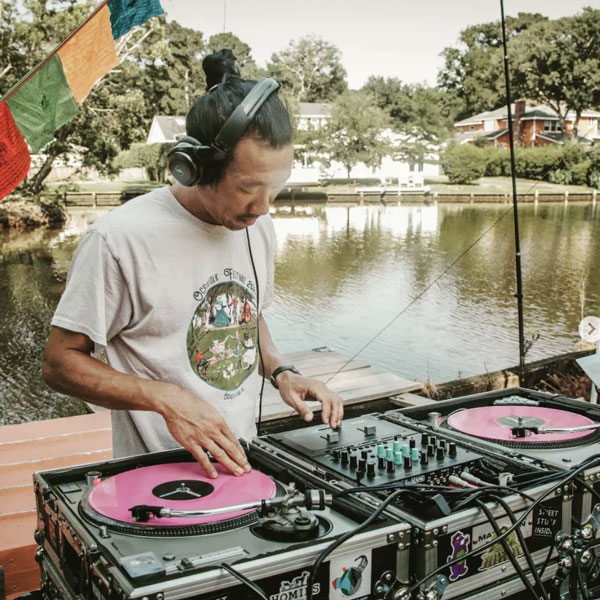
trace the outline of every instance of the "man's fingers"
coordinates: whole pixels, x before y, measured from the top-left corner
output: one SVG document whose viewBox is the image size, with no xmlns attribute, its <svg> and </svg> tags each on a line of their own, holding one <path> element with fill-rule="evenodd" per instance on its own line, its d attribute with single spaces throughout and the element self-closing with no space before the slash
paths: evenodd
<svg viewBox="0 0 600 600">
<path fill-rule="evenodd" d="M 238 476 L 243 474 L 244 472 L 243 468 L 233 460 L 232 460 L 223 446 L 235 446 L 225 438 L 221 437 L 218 441 L 214 440 L 208 441 L 205 445 L 206 448 L 216 460 L 232 474 Z"/>
<path fill-rule="evenodd" d="M 218 474 L 204 450 L 201 446 L 192 446 L 188 448 L 194 457 L 203 468 L 207 475 L 212 478 L 216 478 Z"/>
<path fill-rule="evenodd" d="M 289 402 L 292 407 L 302 417 L 304 421 L 309 422 L 313 419 L 313 413 L 311 409 L 307 403 L 301 399 L 298 394 L 293 394 Z"/>
<path fill-rule="evenodd" d="M 228 427 L 224 425 L 221 430 L 222 433 L 226 440 L 222 445 L 232 460 L 240 466 L 247 472 L 251 470 L 251 468 L 244 451 L 240 443 Z"/>
</svg>

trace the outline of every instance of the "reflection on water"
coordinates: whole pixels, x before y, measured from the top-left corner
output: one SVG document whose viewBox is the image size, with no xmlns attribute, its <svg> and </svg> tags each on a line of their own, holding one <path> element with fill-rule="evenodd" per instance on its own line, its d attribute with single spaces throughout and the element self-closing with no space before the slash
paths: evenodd
<svg viewBox="0 0 600 600">
<path fill-rule="evenodd" d="M 514 296 L 514 252 L 512 215 L 507 205 L 397 206 L 316 206 L 278 207 L 273 216 L 277 235 L 276 266 L 276 301 L 267 313 L 273 336 L 283 353 L 326 345 L 351 356 L 379 331 L 394 321 L 358 358 L 409 378 L 442 381 L 517 364 L 518 358 L 516 307 Z M 62 232 L 0 235 L 0 409 L 1 422 L 15 422 L 82 413 L 82 404 L 50 390 L 42 383 L 39 375 L 41 358 L 50 320 L 63 289 L 68 265 L 81 233 L 98 214 L 80 210 Z M 600 313 L 600 250 L 598 241 L 600 210 L 596 205 L 527 205 L 520 209 L 526 331 L 540 333 L 528 356 L 528 361 L 575 349 L 577 327 L 582 315 Z M 505 217 L 441 279 L 425 291 L 442 272 L 504 213 Z"/>
</svg>

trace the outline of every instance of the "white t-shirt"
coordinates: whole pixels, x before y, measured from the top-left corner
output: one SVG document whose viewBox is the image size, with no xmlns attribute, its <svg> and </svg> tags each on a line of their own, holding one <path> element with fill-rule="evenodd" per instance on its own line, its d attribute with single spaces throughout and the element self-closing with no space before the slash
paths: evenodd
<svg viewBox="0 0 600 600">
<path fill-rule="evenodd" d="M 136 198 L 100 218 L 84 235 L 72 259 L 65 289 L 51 324 L 89 336 L 97 348 L 105 346 L 108 363 L 116 370 L 144 378 L 174 383 L 196 394 L 218 410 L 237 437 L 249 438 L 256 435 L 255 406 L 259 391 L 257 339 L 257 315 L 271 303 L 273 293 L 274 229 L 270 216 L 261 217 L 248 229 L 258 280 L 258 298 L 245 230 L 233 231 L 201 221 L 186 210 L 165 187 Z M 161 415 L 148 411 L 116 411 L 112 410 L 113 452 L 116 457 L 177 447 Z"/>
</svg>

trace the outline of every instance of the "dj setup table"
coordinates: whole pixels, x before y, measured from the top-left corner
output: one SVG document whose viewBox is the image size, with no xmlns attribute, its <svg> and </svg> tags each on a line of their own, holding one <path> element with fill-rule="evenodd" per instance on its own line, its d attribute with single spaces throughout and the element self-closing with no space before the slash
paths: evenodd
<svg viewBox="0 0 600 600">
<path fill-rule="evenodd" d="M 221 470 L 218 479 L 209 479 L 186 451 L 176 450 L 36 473 L 34 481 L 39 522 L 36 533 L 43 596 L 48 600 L 230 600 L 421 599 L 536 599 L 557 600 L 600 598 L 600 406 L 519 387 L 346 419 L 336 431 L 322 424 L 261 436 L 244 443 L 253 471 L 238 478 Z"/>
</svg>

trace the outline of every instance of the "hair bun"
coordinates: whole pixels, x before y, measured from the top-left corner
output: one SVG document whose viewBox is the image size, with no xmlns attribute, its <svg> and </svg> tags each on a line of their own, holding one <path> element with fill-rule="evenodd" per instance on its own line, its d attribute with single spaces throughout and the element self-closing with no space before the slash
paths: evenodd
<svg viewBox="0 0 600 600">
<path fill-rule="evenodd" d="M 240 77 L 240 72 L 236 64 L 236 58 L 231 49 L 222 49 L 206 56 L 203 60 L 202 65 L 206 78 L 206 89 L 208 90 L 225 80 L 228 75 Z"/>
</svg>

